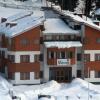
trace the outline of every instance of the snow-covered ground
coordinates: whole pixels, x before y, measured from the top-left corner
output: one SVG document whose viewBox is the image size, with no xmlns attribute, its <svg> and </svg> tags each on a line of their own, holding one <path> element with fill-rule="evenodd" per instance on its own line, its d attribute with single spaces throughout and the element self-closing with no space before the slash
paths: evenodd
<svg viewBox="0 0 100 100">
<path fill-rule="evenodd" d="M 13 86 L 4 79 L 5 78 L 0 77 L 0 98 L 2 98 L 2 100 L 12 100 L 11 97 L 11 95 L 19 97 L 20 99 L 20 100 L 34 100 L 38 100 L 38 99 L 38 95 L 49 95 L 52 97 L 50 98 L 44 98 L 46 97 L 39 99 L 40 100 L 100 100 L 100 85 L 95 85 L 87 82 L 81 79 L 77 78 L 73 80 L 70 84 L 66 83 L 60 83 L 62 84 L 55 82 L 57 81 L 52 81 L 39 85 L 25 85 Z M 19 100 L 18 98 L 14 100 Z"/>
<path fill-rule="evenodd" d="M 28 0 L 23 2 L 18 0 L 0 0 L 0 6 L 5 7 L 13 8 L 24 9 L 31 9 L 31 10 L 35 8 L 41 8 L 41 6 L 46 6 L 46 0 Z"/>
</svg>

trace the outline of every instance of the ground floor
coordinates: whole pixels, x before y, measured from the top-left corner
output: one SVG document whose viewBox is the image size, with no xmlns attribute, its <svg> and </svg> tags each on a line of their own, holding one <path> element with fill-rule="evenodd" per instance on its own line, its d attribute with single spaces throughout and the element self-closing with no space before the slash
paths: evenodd
<svg viewBox="0 0 100 100">
<path fill-rule="evenodd" d="M 17 85 L 11 86 L 11 84 L 10 84 L 4 79 L 0 77 L 0 96 L 2 99 L 3 100 L 12 100 L 11 97 L 12 96 L 16 96 L 17 98 L 16 100 L 45 100 L 100 100 L 100 85 L 96 85 L 92 84 L 89 83 L 84 80 L 77 78 L 75 79 L 70 83 L 69 84 L 65 83 L 61 84 L 56 81 L 50 81 L 46 83 L 38 85 Z M 9 88 L 10 92 L 8 94 L 8 90 Z M 38 97 L 42 96 L 41 97 L 41 98 Z M 11 93 L 13 94 L 10 94 Z"/>
<path fill-rule="evenodd" d="M 11 74 L 13 73 L 9 73 L 10 78 L 9 79 L 12 84 L 40 84 L 40 80 L 39 73 L 37 72 L 14 72 L 16 73 Z"/>
</svg>

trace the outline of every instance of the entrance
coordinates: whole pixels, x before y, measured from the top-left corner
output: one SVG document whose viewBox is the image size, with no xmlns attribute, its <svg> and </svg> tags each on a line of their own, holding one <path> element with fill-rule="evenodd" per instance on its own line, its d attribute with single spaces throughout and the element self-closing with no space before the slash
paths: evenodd
<svg viewBox="0 0 100 100">
<path fill-rule="evenodd" d="M 49 75 L 49 80 L 54 80 L 60 82 L 67 82 L 71 81 L 72 77 L 72 68 L 70 67 L 52 67 L 54 68 L 50 68 Z"/>
</svg>

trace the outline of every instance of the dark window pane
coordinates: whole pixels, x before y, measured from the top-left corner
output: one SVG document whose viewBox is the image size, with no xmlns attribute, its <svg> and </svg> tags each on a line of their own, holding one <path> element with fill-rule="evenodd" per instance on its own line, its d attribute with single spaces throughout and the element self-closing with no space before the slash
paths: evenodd
<svg viewBox="0 0 100 100">
<path fill-rule="evenodd" d="M 77 54 L 77 61 L 81 61 L 82 57 L 82 55 L 81 54 Z"/>
</svg>

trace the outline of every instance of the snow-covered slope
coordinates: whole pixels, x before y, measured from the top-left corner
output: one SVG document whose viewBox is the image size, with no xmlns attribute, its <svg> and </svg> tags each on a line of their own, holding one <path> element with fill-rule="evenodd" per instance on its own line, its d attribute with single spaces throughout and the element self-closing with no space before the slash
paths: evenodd
<svg viewBox="0 0 100 100">
<path fill-rule="evenodd" d="M 66 100 L 66 98 L 70 98 L 67 100 L 88 100 L 89 97 L 89 100 L 100 100 L 100 90 L 98 90 L 98 86 L 94 85 L 83 80 L 78 78 L 74 79 L 70 84 L 62 83 L 62 84 L 55 82 L 57 81 L 52 81 L 39 85 L 33 85 L 29 86 L 27 85 L 13 86 L 4 79 L 1 76 L 0 79 L 0 98 L 2 98 L 2 100 L 11 100 L 11 97 L 9 93 L 12 89 L 13 93 L 13 96 L 16 96 L 21 98 L 21 100 L 38 100 L 38 95 L 42 94 L 43 95 L 50 95 L 53 97 L 51 98 L 44 98 L 46 97 L 39 99 L 42 100 L 55 100 L 56 97 L 56 100 Z"/>
<path fill-rule="evenodd" d="M 45 84 L 40 85 L 26 86 L 14 86 L 13 89 L 15 90 L 15 94 L 16 94 L 22 98 L 22 100 L 34 100 L 32 99 L 37 100 L 38 96 L 38 94 L 49 95 L 53 96 L 57 98 L 57 100 L 66 100 L 66 96 L 71 99 L 68 100 L 79 100 L 80 97 L 80 100 L 87 100 L 89 96 L 90 100 L 100 100 L 100 92 L 97 87 L 97 86 L 87 82 L 81 79 L 77 78 L 78 79 L 73 80 L 71 84 L 64 84 L 66 83 L 60 84 L 55 81 L 51 81 Z M 43 98 L 39 100 L 54 100 L 54 98 L 50 99 L 46 98 Z"/>
<path fill-rule="evenodd" d="M 12 85 L 5 80 L 5 79 L 0 76 L 0 98 L 3 100 L 11 100 L 11 96 L 9 94 L 10 90 L 12 87 Z"/>
<path fill-rule="evenodd" d="M 41 6 L 46 6 L 46 0 L 27 0 L 23 2 L 19 0 L 0 0 L 0 6 L 4 7 L 15 8 L 21 9 L 19 8 L 24 9 L 31 9 L 29 10 L 36 8 L 41 8 Z"/>
</svg>

